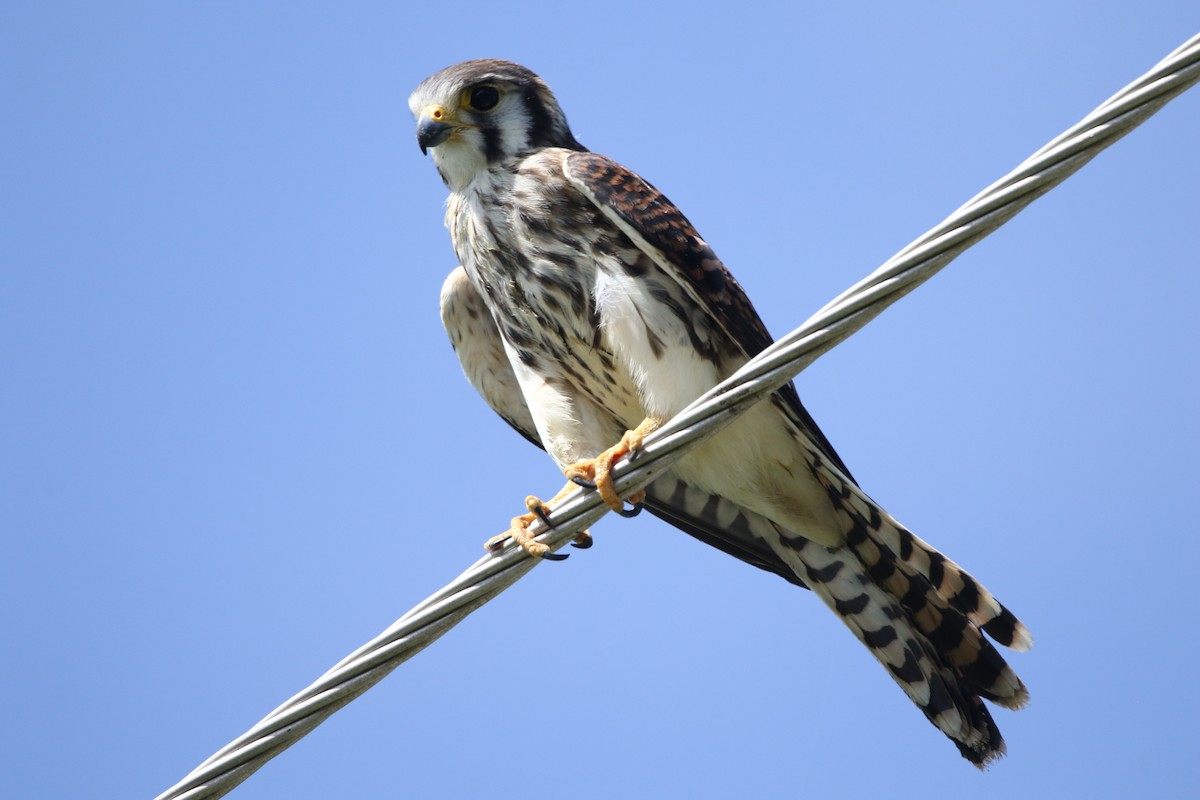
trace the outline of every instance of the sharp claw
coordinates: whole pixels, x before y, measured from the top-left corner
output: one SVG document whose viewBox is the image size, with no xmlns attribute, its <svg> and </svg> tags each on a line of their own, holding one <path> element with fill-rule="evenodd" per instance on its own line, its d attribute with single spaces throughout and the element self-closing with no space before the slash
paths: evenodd
<svg viewBox="0 0 1200 800">
<path fill-rule="evenodd" d="M 533 513 L 545 524 L 547 528 L 553 529 L 553 524 L 544 506 L 538 505 L 533 508 Z"/>
<path fill-rule="evenodd" d="M 625 518 L 632 518 L 638 516 L 642 510 L 642 504 L 636 504 L 627 508 L 623 508 L 619 510 L 614 509 L 615 513 Z"/>
<path fill-rule="evenodd" d="M 547 552 L 542 555 L 541 558 L 548 561 L 563 561 L 569 558 L 569 554 L 563 554 L 551 552 Z"/>
<path fill-rule="evenodd" d="M 578 537 L 571 542 L 572 546 L 578 549 L 588 549 L 592 547 L 593 543 L 592 537 L 588 536 L 583 538 Z"/>
<path fill-rule="evenodd" d="M 625 518 L 630 518 L 635 517 L 641 513 L 642 507 L 640 503 L 632 505 L 629 509 L 614 510 L 614 512 Z M 569 479 L 577 485 L 585 489 L 592 490 L 597 489 L 596 484 L 581 477 L 577 476 L 573 476 Z M 548 526 L 552 527 L 550 521 L 540 514 L 537 508 L 534 509 Z"/>
</svg>

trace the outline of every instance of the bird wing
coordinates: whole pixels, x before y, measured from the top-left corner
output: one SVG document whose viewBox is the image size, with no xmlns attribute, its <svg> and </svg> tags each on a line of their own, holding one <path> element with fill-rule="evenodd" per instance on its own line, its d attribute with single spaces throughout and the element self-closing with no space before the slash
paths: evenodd
<svg viewBox="0 0 1200 800">
<path fill-rule="evenodd" d="M 466 377 L 491 408 L 524 438 L 541 448 L 540 438 L 495 324 L 482 298 L 461 266 L 451 272 L 442 288 L 440 304 L 441 318 Z M 697 539 L 745 562 L 777 575 L 794 584 L 807 588 L 803 582 L 766 542 L 778 536 L 774 526 L 761 516 L 741 508 L 722 497 L 703 492 L 667 472 L 647 488 L 646 508 L 656 516 Z"/>
<path fill-rule="evenodd" d="M 984 634 L 1005 645 L 1026 650 L 1032 642 L 1026 627 L 972 576 L 907 530 L 849 480 L 844 466 L 789 386 L 771 400 L 809 445 L 811 476 L 830 500 L 830 510 L 843 538 L 830 545 L 756 514 L 731 499 L 706 493 L 669 472 L 647 487 L 650 511 L 696 538 L 813 591 L 860 640 L 925 716 L 954 742 L 965 758 L 982 767 L 1005 752 L 1003 739 L 983 700 L 1020 709 L 1028 700 L 1028 690 Z M 615 164 L 595 155 L 574 153 L 564 159 L 564 175 L 661 270 L 673 279 L 748 359 L 772 341 L 744 293 L 683 216 L 649 184 Z M 464 275 L 452 283 L 461 287 L 443 296 L 443 313 L 467 375 L 497 412 L 531 441 L 539 440 L 493 321 L 478 294 L 461 297 L 462 288 L 471 286 Z"/>
<path fill-rule="evenodd" d="M 592 152 L 572 153 L 563 161 L 567 179 L 606 215 L 645 254 L 676 280 L 725 332 L 749 359 L 773 343 L 773 339 L 741 286 L 678 208 L 649 182 L 612 160 Z M 853 479 L 847 467 L 801 402 L 793 383 L 789 382 L 776 393 L 791 420 L 847 478 Z"/>
<path fill-rule="evenodd" d="M 454 351 L 468 380 L 493 410 L 515 430 L 534 445 L 543 448 L 536 426 L 502 343 L 502 339 L 489 310 L 462 266 L 458 266 L 449 274 L 442 287 L 440 299 L 440 315 Z"/>
</svg>

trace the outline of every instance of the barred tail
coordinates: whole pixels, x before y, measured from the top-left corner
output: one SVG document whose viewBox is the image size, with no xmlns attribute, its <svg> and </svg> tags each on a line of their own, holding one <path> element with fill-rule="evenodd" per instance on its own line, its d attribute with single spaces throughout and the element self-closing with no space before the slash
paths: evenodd
<svg viewBox="0 0 1200 800">
<path fill-rule="evenodd" d="M 964 757 L 981 767 L 1003 754 L 1006 745 L 983 699 L 1014 710 L 1028 702 L 1027 690 L 985 635 L 1015 650 L 1027 650 L 1033 642 L 1027 629 L 977 581 L 951 561 L 907 530 L 814 453 L 813 471 L 826 490 L 843 524 L 842 544 L 831 549 L 783 529 L 765 517 L 697 489 L 668 474 L 648 487 L 647 507 L 686 532 L 741 559 L 812 589 L 887 669 L 897 683 L 926 716 L 956 744 Z"/>
<path fill-rule="evenodd" d="M 844 544 L 830 549 L 780 530 L 778 545 L 791 551 L 799 562 L 798 573 L 889 671 L 898 684 L 934 725 L 954 741 L 964 757 L 981 767 L 1005 753 L 1004 741 L 983 699 L 1014 710 L 1028 702 L 1028 690 L 984 634 L 1015 650 L 1027 650 L 1033 641 L 1026 627 L 969 574 L 902 526 L 851 483 L 818 465 L 815 471 L 847 526 Z"/>
<path fill-rule="evenodd" d="M 896 682 L 932 723 L 955 743 L 964 757 L 982 767 L 1005 752 L 1004 740 L 981 697 L 1008 707 L 1017 708 L 1027 702 L 1027 690 L 998 653 L 969 619 L 930 589 L 922 590 L 922 581 L 906 572 L 897 561 L 891 561 L 871 538 L 857 547 L 826 548 L 806 539 L 782 537 L 801 562 L 804 581 L 826 603 L 888 670 Z M 885 563 L 893 567 L 892 575 L 879 581 Z M 860 555 L 860 551 L 879 557 L 873 561 Z"/>
<path fill-rule="evenodd" d="M 881 580 L 889 570 L 884 562 L 890 561 L 906 574 L 913 574 L 948 604 L 963 614 L 972 625 L 984 631 L 999 644 L 1021 652 L 1029 650 L 1032 645 L 1032 637 L 1027 628 L 984 587 L 962 568 L 911 532 L 872 502 L 866 500 L 865 516 L 860 516 L 847 538 L 847 544 L 854 548 L 870 564 L 879 564 L 875 569 Z M 843 503 L 864 504 L 856 498 L 845 497 Z"/>
</svg>

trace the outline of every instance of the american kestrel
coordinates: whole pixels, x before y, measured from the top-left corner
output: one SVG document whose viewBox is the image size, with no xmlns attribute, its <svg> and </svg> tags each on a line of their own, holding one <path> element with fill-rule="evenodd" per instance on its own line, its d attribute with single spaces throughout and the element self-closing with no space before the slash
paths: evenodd
<svg viewBox="0 0 1200 800">
<path fill-rule="evenodd" d="M 490 406 L 530 441 L 544 448 L 569 477 L 595 483 L 610 506 L 622 507 L 605 473 L 614 459 L 639 448 L 642 435 L 669 419 L 773 341 L 741 287 L 681 212 L 645 179 L 578 143 L 549 87 L 529 69 L 501 60 L 474 60 L 452 66 L 424 80 L 409 97 L 422 153 L 428 151 L 450 192 L 445 220 L 459 261 L 442 289 L 441 314 L 463 370 Z M 788 384 L 683 458 L 632 501 L 708 544 L 814 591 L 885 667 L 916 705 L 977 766 L 1004 753 L 1004 742 L 983 699 L 1014 710 L 1026 704 L 1028 691 L 987 637 L 1019 651 L 1032 645 L 1028 629 L 964 570 L 910 532 L 864 493 Z M 543 507 L 531 497 L 528 514 L 514 521 L 513 535 L 535 554 L 545 553 L 521 531 Z"/>
</svg>

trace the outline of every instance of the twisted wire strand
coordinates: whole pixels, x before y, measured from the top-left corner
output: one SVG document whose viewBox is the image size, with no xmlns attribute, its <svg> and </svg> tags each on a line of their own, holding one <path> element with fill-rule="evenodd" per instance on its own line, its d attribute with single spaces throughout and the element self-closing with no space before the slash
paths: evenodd
<svg viewBox="0 0 1200 800">
<path fill-rule="evenodd" d="M 712 435 L 824 354 L 1063 180 L 1200 79 L 1200 38 L 1197 34 L 1140 77 L 905 248 L 871 274 L 831 301 L 800 327 L 787 334 L 647 438 L 636 459 L 621 461 L 613 471 L 615 487 L 623 497 L 645 486 L 696 445 Z M 156 800 L 196 800 L 223 796 L 274 757 L 531 570 L 539 562 L 512 545 L 482 558 L 445 587 L 431 596 L 204 762 Z M 602 517 L 608 510 L 595 491 L 579 491 L 552 509 L 553 530 L 537 520 L 530 530 L 554 550 Z"/>
</svg>

